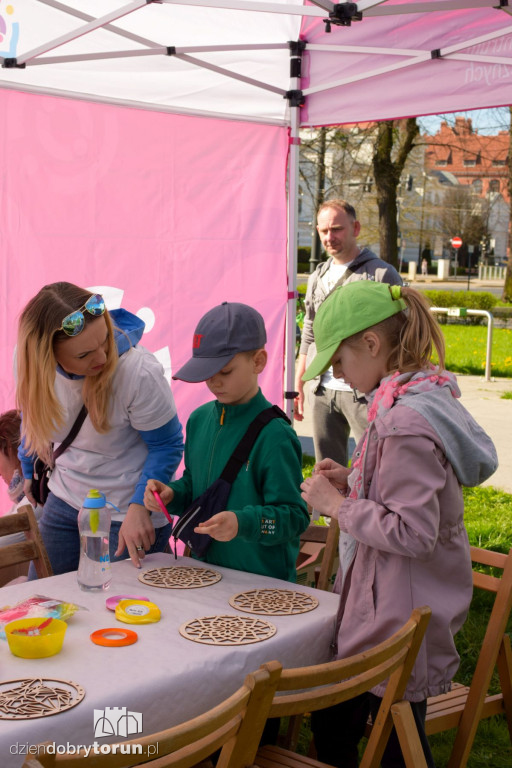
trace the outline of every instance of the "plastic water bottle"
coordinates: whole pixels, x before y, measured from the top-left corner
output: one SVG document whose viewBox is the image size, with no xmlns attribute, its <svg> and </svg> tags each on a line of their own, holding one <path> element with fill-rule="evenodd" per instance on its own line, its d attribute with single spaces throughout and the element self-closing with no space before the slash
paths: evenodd
<svg viewBox="0 0 512 768">
<path fill-rule="evenodd" d="M 88 493 L 78 514 L 78 525 L 80 536 L 80 557 L 77 578 L 80 588 L 85 591 L 102 591 L 108 589 L 112 579 L 109 549 L 109 538 L 111 519 L 111 514 L 108 505 L 117 509 L 114 505 L 107 501 L 104 494 L 92 488 Z"/>
</svg>

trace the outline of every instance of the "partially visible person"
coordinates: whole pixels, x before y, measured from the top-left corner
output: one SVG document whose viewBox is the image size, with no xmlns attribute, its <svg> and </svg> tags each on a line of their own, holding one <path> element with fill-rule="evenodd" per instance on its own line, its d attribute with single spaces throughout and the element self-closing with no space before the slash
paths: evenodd
<svg viewBox="0 0 512 768">
<path fill-rule="evenodd" d="M 422 276 L 427 276 L 428 274 L 428 262 L 425 256 L 422 260 L 421 265 L 421 272 Z"/>
<path fill-rule="evenodd" d="M 444 338 L 424 296 L 414 289 L 360 281 L 338 288 L 321 306 L 314 325 L 318 353 L 303 377 L 308 380 L 332 365 L 334 373 L 367 395 L 369 427 L 357 447 L 351 471 L 328 458 L 317 464 L 314 475 L 303 482 L 303 498 L 322 513 L 337 517 L 345 537 L 336 584 L 340 600 L 337 658 L 344 658 L 362 652 L 386 639 L 406 622 L 414 608 L 429 605 L 433 613 L 404 695 L 411 705 L 429 768 L 434 765 L 425 731 L 426 698 L 447 692 L 460 662 L 453 638 L 464 622 L 472 596 L 472 570 L 468 537 L 464 524 L 464 506 L 461 485 L 476 486 L 492 475 L 498 466 L 494 444 L 459 401 L 460 393 L 455 376 L 444 369 Z M 319 760 L 341 768 L 357 767 L 357 745 L 364 732 L 369 712 L 376 715 L 385 686 L 379 685 L 370 693 L 312 715 L 312 727 Z M 383 768 L 401 768 L 405 765 L 398 740 L 393 731 L 382 761 Z M 429 362 L 435 348 L 439 362 L 436 368 Z"/>
<path fill-rule="evenodd" d="M 9 497 L 13 503 L 13 505 L 10 511 L 14 511 L 18 505 L 25 497 L 24 488 L 23 489 L 24 481 L 21 471 L 21 465 L 17 453 L 20 442 L 20 435 L 21 419 L 19 411 L 12 409 L 5 412 L 0 415 L 0 476 L 7 485 Z"/>
<path fill-rule="evenodd" d="M 152 491 L 158 491 L 172 515 L 182 515 L 189 505 L 218 478 L 249 425 L 260 412 L 272 406 L 259 389 L 258 378 L 267 361 L 265 325 L 262 316 L 253 308 L 245 304 L 224 302 L 210 310 L 199 322 L 193 336 L 192 357 L 173 377 L 188 382 L 205 382 L 215 399 L 192 412 L 186 427 L 184 476 L 168 485 L 152 479 L 148 483 L 144 499 L 147 509 L 158 510 Z M 281 418 L 273 418 L 261 431 L 251 451 L 249 459 L 239 472 L 232 486 L 226 508 L 195 529 L 196 533 L 209 534 L 213 539 L 203 559 L 210 563 L 291 581 L 295 581 L 300 534 L 309 526 L 309 515 L 300 493 L 302 453 L 299 440 L 290 425 Z"/>
<path fill-rule="evenodd" d="M 91 487 L 100 490 L 119 510 L 113 511 L 110 538 L 110 557 L 114 560 L 129 556 L 138 568 L 146 552 L 167 550 L 171 528 L 162 512 L 151 514 L 143 505 L 144 487 L 151 476 L 167 482 L 181 461 L 183 446 L 182 431 L 172 393 L 161 365 L 140 343 L 145 325 L 138 317 L 122 308 L 108 312 L 102 296 L 67 282 L 46 285 L 27 303 L 20 316 L 17 346 L 17 403 L 22 413 L 22 441 L 19 451 L 26 495 L 31 501 L 32 454 L 50 459 L 52 443 L 56 448 L 68 434 L 83 405 L 87 407 L 87 417 L 70 446 L 56 460 L 49 484 L 50 491 L 40 522 L 41 533 L 55 574 L 77 570 L 80 550 L 77 522 L 78 511 Z"/>
<path fill-rule="evenodd" d="M 304 371 L 316 352 L 313 322 L 320 306 L 336 287 L 357 280 L 379 281 L 395 285 L 403 284 L 400 276 L 393 266 L 379 258 L 367 248 L 360 248 L 357 241 L 361 228 L 354 207 L 343 199 L 331 199 L 321 205 L 317 214 L 317 229 L 323 246 L 328 255 L 327 261 L 319 264 L 308 280 L 305 302 L 305 315 L 296 372 L 295 389 L 298 393 L 294 405 L 294 418 L 299 421 L 303 420 L 305 393 L 302 378 Z M 331 367 L 311 382 L 308 401 L 311 406 L 313 437 L 316 461 L 329 457 L 344 465 L 349 461 L 348 448 L 350 433 L 358 442 L 366 427 L 366 402 L 346 381 L 334 377 Z"/>
<path fill-rule="evenodd" d="M 12 409 L 0 414 L 0 476 L 7 486 L 7 492 L 12 506 L 1 514 L 13 514 L 22 506 L 29 504 L 24 491 L 24 482 L 17 453 L 20 442 L 20 434 L 21 420 L 19 411 Z M 28 563 L 0 568 L 0 585 L 20 576 L 25 576 L 28 571 Z M 25 537 L 23 532 L 8 535 L 0 538 L 0 547 L 24 541 Z M 36 519 L 39 519 L 42 509 L 37 505 L 34 510 Z"/>
</svg>

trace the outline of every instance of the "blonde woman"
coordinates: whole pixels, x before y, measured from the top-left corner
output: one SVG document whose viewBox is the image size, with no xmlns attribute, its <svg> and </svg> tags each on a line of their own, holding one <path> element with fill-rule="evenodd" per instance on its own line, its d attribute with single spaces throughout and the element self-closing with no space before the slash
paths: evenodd
<svg viewBox="0 0 512 768">
<path fill-rule="evenodd" d="M 183 450 L 182 430 L 171 391 L 161 365 L 152 354 L 138 344 L 145 326 L 139 318 L 124 309 L 107 311 L 102 296 L 66 282 L 45 285 L 28 303 L 20 316 L 17 347 L 17 404 L 22 412 L 22 440 L 19 451 L 26 496 L 32 501 L 31 486 L 33 453 L 46 458 L 65 439 L 85 403 L 87 417 L 70 446 L 57 458 L 49 486 L 50 491 L 40 522 L 40 528 L 55 574 L 77 570 L 79 557 L 78 511 L 88 491 L 96 487 L 121 511 L 113 513 L 110 540 L 110 555 L 113 560 L 129 556 L 137 568 L 146 553 L 166 549 L 171 528 L 163 514 L 148 512 L 142 504 L 147 478 L 156 477 L 166 483 L 179 465 Z"/>
</svg>

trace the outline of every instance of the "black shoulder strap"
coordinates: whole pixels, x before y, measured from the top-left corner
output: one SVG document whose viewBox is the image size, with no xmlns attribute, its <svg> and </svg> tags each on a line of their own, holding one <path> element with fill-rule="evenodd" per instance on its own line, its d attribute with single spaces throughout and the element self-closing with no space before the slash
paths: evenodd
<svg viewBox="0 0 512 768">
<path fill-rule="evenodd" d="M 53 461 L 55 461 L 71 444 L 76 437 L 84 422 L 88 412 L 85 405 L 83 405 L 69 433 L 52 455 Z"/>
<path fill-rule="evenodd" d="M 261 411 L 250 424 L 245 434 L 240 441 L 226 465 L 220 477 L 231 484 L 232 484 L 241 468 L 247 462 L 251 450 L 261 430 L 274 418 L 282 418 L 290 424 L 291 422 L 285 413 L 276 405 Z"/>
</svg>

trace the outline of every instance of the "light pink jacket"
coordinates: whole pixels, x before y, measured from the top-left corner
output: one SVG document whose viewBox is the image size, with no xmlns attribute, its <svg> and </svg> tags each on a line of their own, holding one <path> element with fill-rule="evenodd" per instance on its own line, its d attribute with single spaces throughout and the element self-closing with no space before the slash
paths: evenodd
<svg viewBox="0 0 512 768">
<path fill-rule="evenodd" d="M 478 484 L 497 467 L 496 455 L 491 441 L 447 389 L 442 396 L 447 402 L 428 401 L 429 394 L 415 396 L 408 408 L 408 397 L 401 400 L 384 415 L 369 425 L 368 444 L 363 466 L 362 498 L 344 500 L 339 511 L 340 529 L 356 539 L 355 552 L 341 589 L 337 658 L 345 657 L 362 651 L 384 640 L 406 622 L 413 608 L 429 605 L 432 615 L 405 697 L 416 702 L 447 690 L 460 661 L 452 639 L 465 620 L 472 594 L 472 573 L 467 533 L 464 526 L 462 489 L 454 467 L 472 464 L 473 483 L 465 476 L 465 484 Z M 468 436 L 466 423 L 472 421 L 473 436 Z M 382 697 L 384 689 L 379 685 L 373 692 Z M 425 415 L 417 410 L 420 397 Z M 432 407 L 433 419 L 427 416 Z M 355 451 L 361 450 L 363 439 Z M 471 453 L 471 461 L 464 460 Z"/>
</svg>

